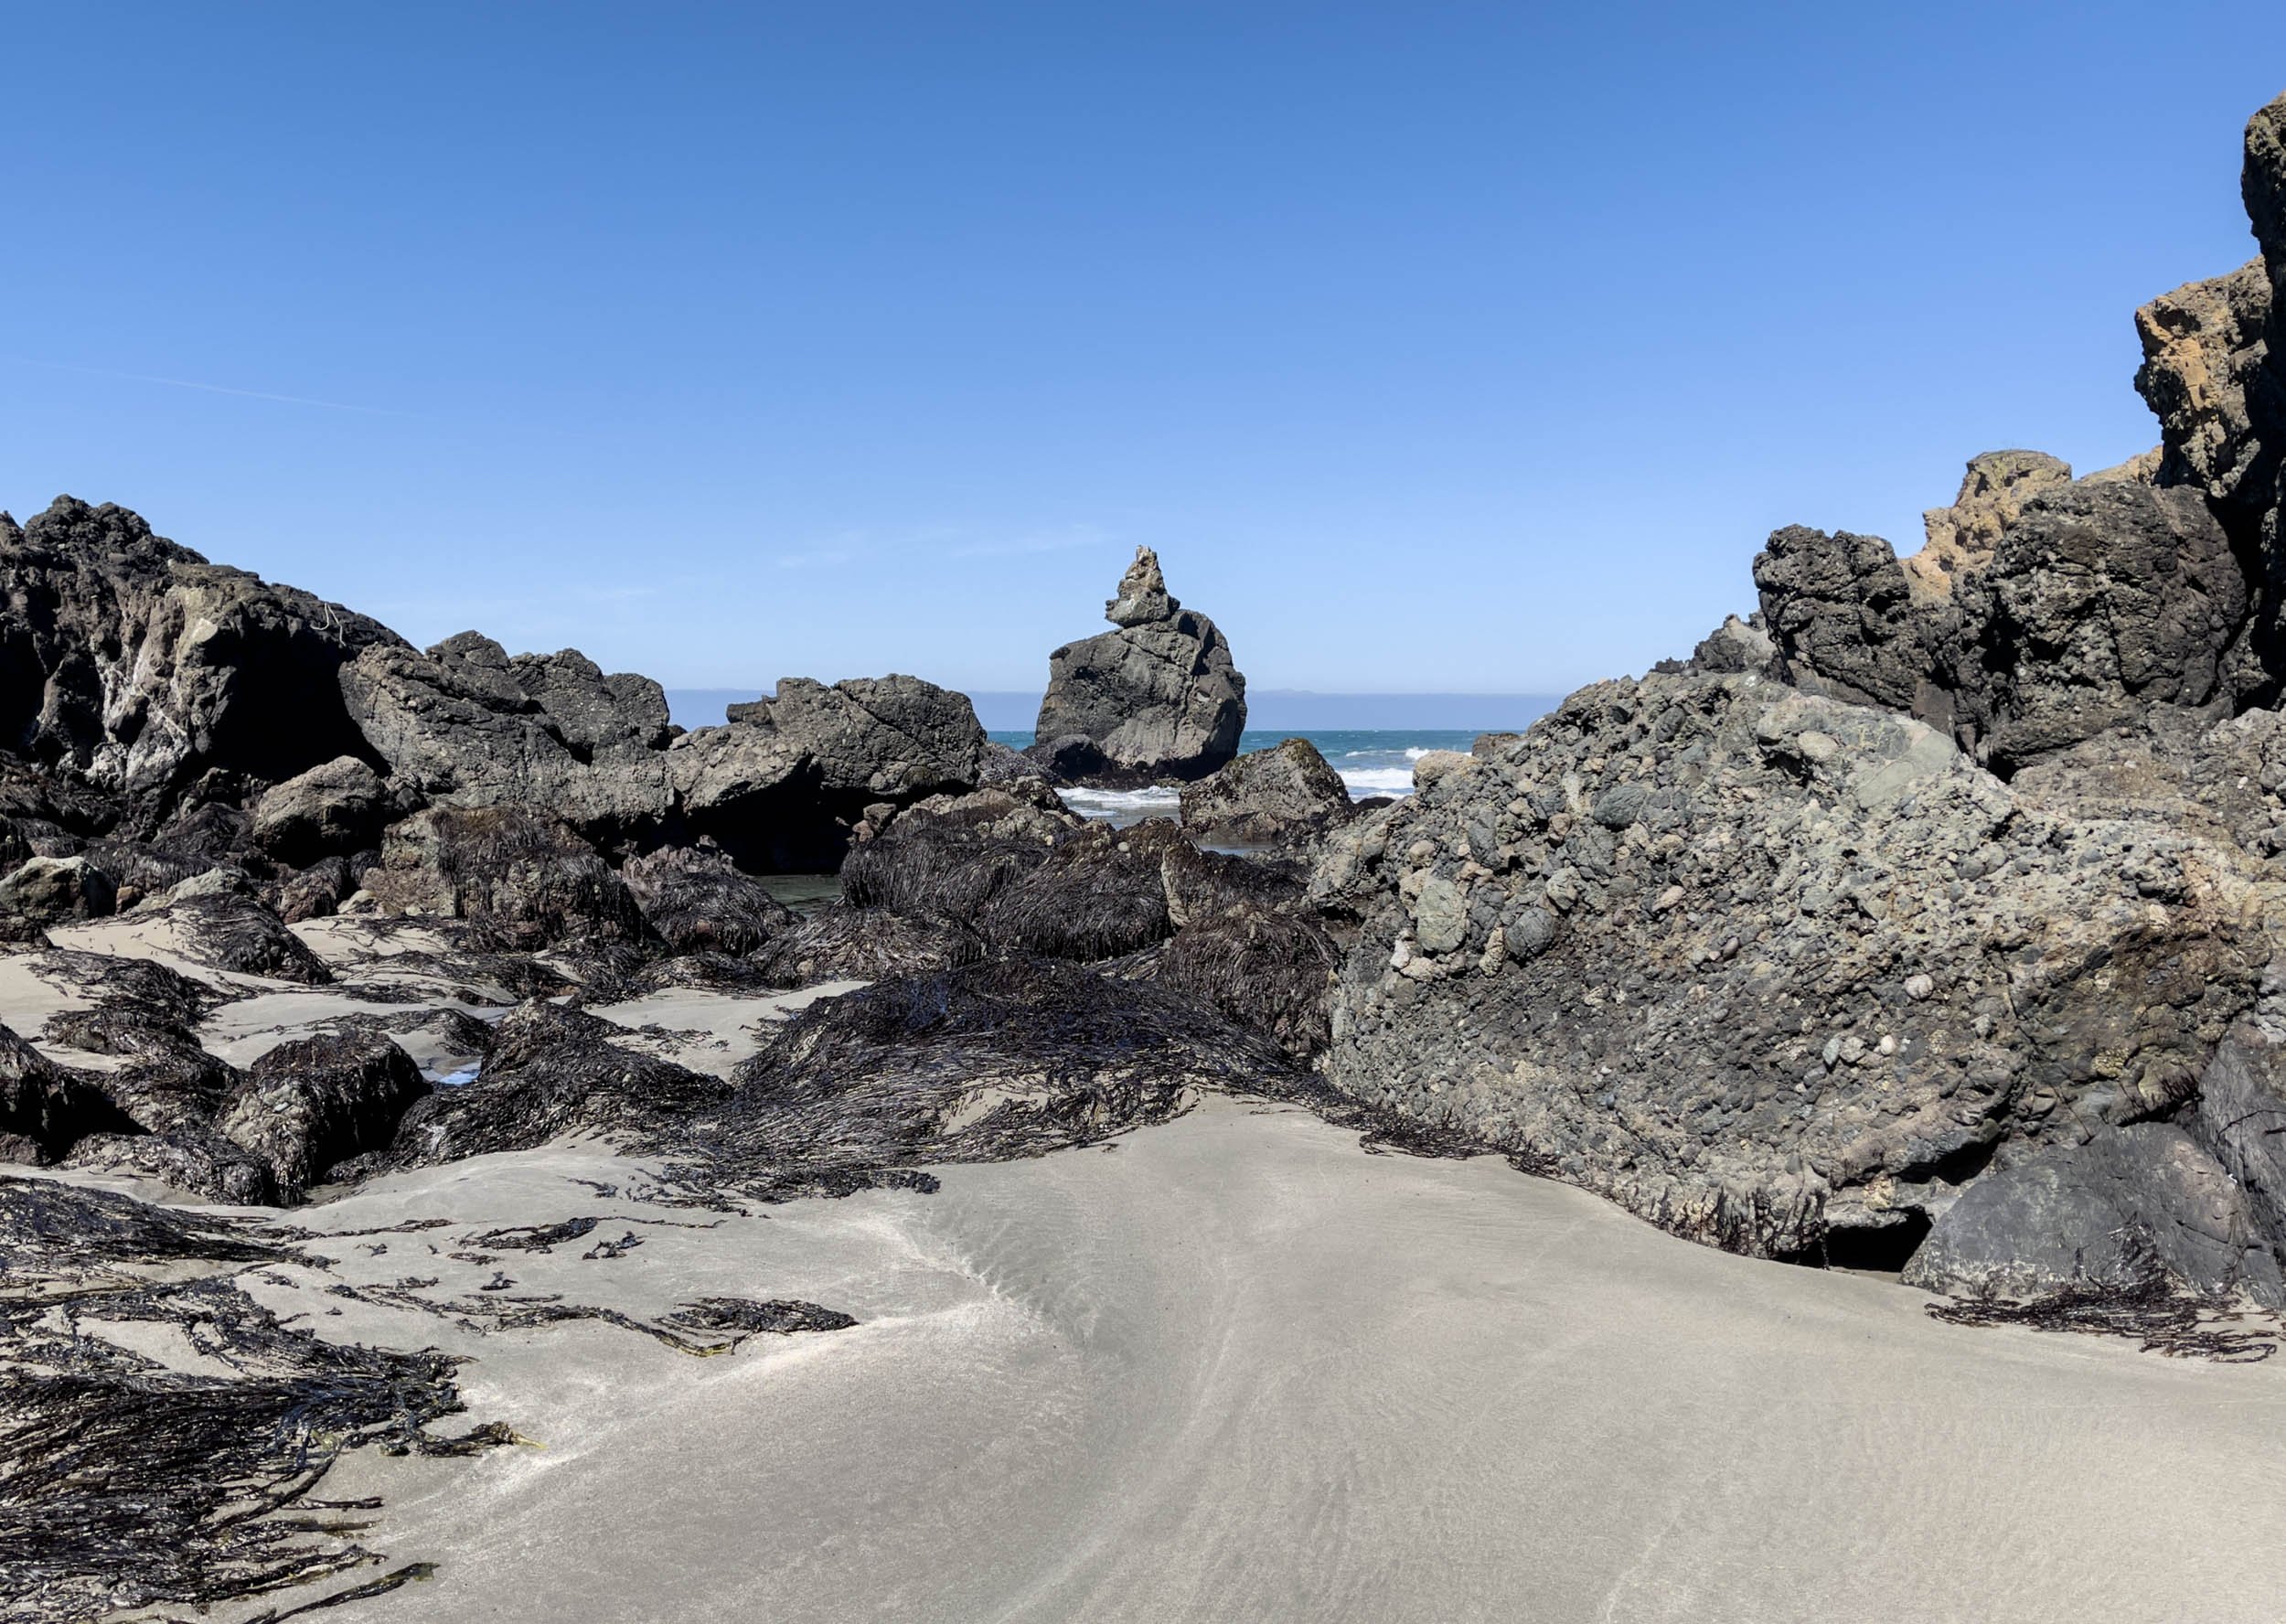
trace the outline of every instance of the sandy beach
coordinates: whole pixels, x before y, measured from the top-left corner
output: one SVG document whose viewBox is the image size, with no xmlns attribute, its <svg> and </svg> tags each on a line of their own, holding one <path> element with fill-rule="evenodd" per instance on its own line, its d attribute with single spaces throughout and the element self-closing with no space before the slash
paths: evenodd
<svg viewBox="0 0 2286 1624">
<path fill-rule="evenodd" d="M 2113 1341 L 1942 1325 L 1894 1282 L 1746 1260 L 1674 1240 L 1584 1194 L 1501 1165 L 1372 1155 L 1305 1113 L 1212 1099 L 1187 1117 L 1095 1149 L 943 1172 L 944 1190 L 796 1202 L 723 1220 L 598 1196 L 643 1174 L 604 1151 L 559 1148 L 395 1176 L 298 1218 L 336 1232 L 447 1215 L 453 1229 L 322 1245 L 352 1282 L 438 1276 L 442 1298 L 493 1272 L 430 1254 L 494 1227 L 592 1214 L 643 1241 L 618 1259 L 582 1258 L 584 1242 L 498 1260 L 517 1287 L 649 1315 L 708 1293 L 806 1298 L 858 1317 L 851 1330 L 750 1341 L 731 1355 L 699 1360 L 605 1323 L 467 1335 L 441 1320 L 347 1301 L 323 1332 L 464 1352 L 471 1419 L 506 1421 L 533 1444 L 443 1461 L 352 1456 L 328 1482 L 328 1497 L 386 1496 L 366 1542 L 434 1577 L 332 1614 L 346 1620 L 966 1620 L 2154 1619 L 2273 1619 L 2286 1529 L 2286 1369 L 2170 1361 Z M 281 1313 L 313 1309 L 304 1286 L 249 1285 Z"/>
</svg>

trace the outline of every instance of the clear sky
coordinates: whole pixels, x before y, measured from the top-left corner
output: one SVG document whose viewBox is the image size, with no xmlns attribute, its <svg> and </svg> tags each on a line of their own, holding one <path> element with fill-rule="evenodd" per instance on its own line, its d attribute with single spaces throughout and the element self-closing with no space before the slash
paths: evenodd
<svg viewBox="0 0 2286 1624">
<path fill-rule="evenodd" d="M 0 503 L 23 517 L 59 491 L 129 504 L 187 545 L 375 613 L 422 644 L 472 625 L 520 649 L 565 646 L 688 687 L 909 670 L 962 688 L 1036 687 L 1052 646 L 1088 632 L 1133 546 L 1156 545 L 1176 593 L 1218 618 L 1260 687 L 1544 691 L 1644 667 L 1752 602 L 1748 561 L 1770 528 L 1795 520 L 1918 541 L 1918 509 L 1948 500 L 1971 454 L 2027 444 L 2095 470 L 2148 447 L 2157 433 L 2131 389 L 2134 304 L 2251 254 L 2236 185 L 2241 125 L 2286 83 L 2286 25 L 2268 4 L 1865 5 L 1014 4 L 2 5 Z"/>
</svg>

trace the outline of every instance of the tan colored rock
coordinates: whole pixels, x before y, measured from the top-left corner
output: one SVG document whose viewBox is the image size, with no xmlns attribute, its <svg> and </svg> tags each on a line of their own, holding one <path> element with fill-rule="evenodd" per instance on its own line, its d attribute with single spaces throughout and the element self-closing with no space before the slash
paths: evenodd
<svg viewBox="0 0 2286 1624">
<path fill-rule="evenodd" d="M 1922 550 L 1900 561 L 1911 592 L 1917 601 L 1950 599 L 1959 578 L 1983 571 L 2003 532 L 2019 517 L 2025 500 L 2041 490 L 2070 483 L 2073 475 L 2068 464 L 2043 453 L 2014 450 L 1984 453 L 1970 460 L 1954 505 L 1924 513 L 1927 543 Z"/>
</svg>

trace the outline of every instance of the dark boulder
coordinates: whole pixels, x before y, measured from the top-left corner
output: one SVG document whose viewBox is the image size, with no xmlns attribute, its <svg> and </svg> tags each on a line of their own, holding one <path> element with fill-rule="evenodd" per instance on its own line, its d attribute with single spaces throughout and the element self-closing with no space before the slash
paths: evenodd
<svg viewBox="0 0 2286 1624">
<path fill-rule="evenodd" d="M 1171 847 L 1161 853 L 1161 879 L 1175 935 L 1163 946 L 1138 956 L 1118 973 L 1151 981 L 1204 1002 L 1230 1019 L 1274 1038 L 1296 1060 L 1309 1063 L 1324 1052 L 1330 1038 L 1329 999 L 1344 949 L 1337 932 L 1309 903 L 1307 862 L 1285 858 Z"/>
<path fill-rule="evenodd" d="M 59 1164 L 68 1170 L 158 1182 L 201 1200 L 238 1205 L 277 1205 L 280 1197 L 269 1166 L 242 1148 L 208 1131 L 189 1128 L 156 1133 L 126 1134 L 97 1133 L 80 1139 Z"/>
<path fill-rule="evenodd" d="M 357 1170 L 436 1165 L 479 1154 L 531 1149 L 573 1134 L 635 1142 L 725 1098 L 730 1087 L 721 1081 L 619 1045 L 623 1030 L 595 1016 L 540 1000 L 520 1006 L 500 1023 L 493 1050 L 474 1083 L 434 1090 L 417 1101 L 403 1116 L 390 1147 L 360 1161 Z"/>
<path fill-rule="evenodd" d="M 1239 755 L 1205 779 L 1186 786 L 1180 796 L 1182 828 L 1194 839 L 1245 844 L 1268 844 L 1311 837 L 1350 819 L 1354 807 L 1345 783 L 1308 740 L 1293 737 L 1272 748 Z"/>
<path fill-rule="evenodd" d="M 2077 481 L 2026 476 L 1930 516 L 1932 543 L 1903 561 L 1880 539 L 1791 528 L 1776 533 L 1755 562 L 1755 577 L 1775 649 L 1771 673 L 1803 691 L 1912 714 L 1942 729 L 2002 774 L 2162 709 L 2218 716 L 2259 695 L 2267 685 L 2252 625 L 2258 594 L 2228 535 L 2196 493 L 2101 475 Z M 1992 454 L 2024 465 L 2034 454 Z"/>
<path fill-rule="evenodd" d="M 1141 547 L 1105 613 L 1116 630 L 1063 646 L 1052 654 L 1049 683 L 1036 725 L 1036 745 L 1057 773 L 1074 781 L 1119 782 L 1194 781 L 1211 774 L 1235 756 L 1245 717 L 1244 683 L 1214 622 L 1181 605 L 1169 594 L 1155 553 Z M 1088 740 L 1105 764 L 1096 767 L 1074 738 Z"/>
<path fill-rule="evenodd" d="M 719 849 L 671 846 L 629 860 L 620 871 L 646 921 L 673 954 L 750 954 L 794 924 L 794 916 L 758 880 L 737 870 Z"/>
<path fill-rule="evenodd" d="M 336 1163 L 389 1144 L 405 1112 L 432 1090 L 406 1052 L 387 1038 L 371 1032 L 312 1037 L 282 1044 L 260 1056 L 248 1071 L 242 1091 L 219 1117 L 220 1134 L 259 1158 L 269 1168 L 280 1197 L 296 1201 Z"/>
<path fill-rule="evenodd" d="M 2195 715 L 2227 715 L 2265 680 L 2246 644 L 2251 590 L 2225 531 L 2197 493 L 2124 482 L 2082 481 L 2041 494 L 1999 540 L 1987 568 L 1960 593 L 1963 629 L 1941 658 L 1956 716 L 1971 722 L 1983 756 L 1995 770 L 2004 772 L 2166 707 Z"/>
<path fill-rule="evenodd" d="M 243 881 L 217 871 L 216 880 L 229 881 L 207 887 L 201 876 L 139 909 L 135 917 L 164 932 L 171 948 L 191 963 L 211 969 L 315 986 L 330 984 L 335 978 L 324 960 L 288 928 L 278 914 L 243 888 Z"/>
<path fill-rule="evenodd" d="M 134 1127 L 145 1133 L 209 1137 L 219 1114 L 241 1084 L 240 1073 L 203 1048 L 190 1027 L 167 1010 L 131 999 L 111 997 L 91 1009 L 60 1012 L 48 1020 L 40 1037 L 50 1045 L 112 1057 L 123 1063 L 96 1075 L 94 1081 Z"/>
<path fill-rule="evenodd" d="M 105 915 L 113 911 L 117 890 L 110 875 L 84 855 L 61 858 L 31 857 L 0 881 L 0 915 L 37 926 Z"/>
<path fill-rule="evenodd" d="M 1196 1001 L 1159 988 L 1117 981 L 1064 962 L 1007 959 L 892 979 L 807 1006 L 734 1072 L 739 1092 L 709 1124 L 708 1138 L 729 1154 L 764 1158 L 761 1170 L 783 1192 L 857 1188 L 871 1172 L 928 1161 L 1001 1159 L 1095 1140 L 1182 1112 L 1204 1088 L 1250 1092 L 1286 1085 L 1293 1071 L 1278 1047 Z"/>
<path fill-rule="evenodd" d="M 308 919 L 330 916 L 337 912 L 339 905 L 360 889 L 362 869 L 379 865 L 379 854 L 376 850 L 361 867 L 354 867 L 350 859 L 338 856 L 324 858 L 298 872 L 285 877 L 278 885 L 276 907 L 283 921 L 289 924 Z"/>
<path fill-rule="evenodd" d="M 1752 566 L 1761 607 L 1775 649 L 1775 670 L 1785 681 L 1808 691 L 1896 710 L 1911 710 L 1928 657 L 1921 650 L 1906 573 L 1891 546 L 1880 538 L 1793 526 L 1774 532 Z"/>
<path fill-rule="evenodd" d="M 368 764 L 355 756 L 343 756 L 315 767 L 266 791 L 254 806 L 249 832 L 253 842 L 279 861 L 295 868 L 374 846 L 392 814 L 391 797 L 387 785 Z"/>
<path fill-rule="evenodd" d="M 1907 1283 L 1965 1297 L 2030 1298 L 2083 1285 L 2130 1291 L 2159 1270 L 2174 1284 L 2201 1295 L 2223 1298 L 2241 1291 L 2271 1307 L 2286 1300 L 2278 1255 L 2261 1233 L 2238 1184 L 2181 1127 L 2147 1123 L 2103 1130 L 2080 1146 L 2059 1146 L 1973 1182 L 1938 1219 L 1904 1273 Z"/>
<path fill-rule="evenodd" d="M 87 1134 L 135 1131 L 134 1126 L 91 1079 L 55 1064 L 5 1026 L 0 1026 L 0 1132 L 34 1143 L 44 1159 L 54 1160 Z"/>
<path fill-rule="evenodd" d="M 506 805 L 475 808 L 434 807 L 392 827 L 384 837 L 380 863 L 363 876 L 363 885 L 386 914 L 422 914 L 468 921 L 475 929 L 475 946 L 529 952 L 582 936 L 643 946 L 656 939 L 625 881 L 574 829 L 548 813 L 528 806 Z"/>
</svg>

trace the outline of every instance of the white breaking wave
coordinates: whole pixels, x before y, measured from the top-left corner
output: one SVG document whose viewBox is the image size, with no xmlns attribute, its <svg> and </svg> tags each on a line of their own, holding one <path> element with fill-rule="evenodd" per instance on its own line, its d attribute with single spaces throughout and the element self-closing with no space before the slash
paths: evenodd
<svg viewBox="0 0 2286 1624">
<path fill-rule="evenodd" d="M 1413 775 L 1409 769 L 1389 767 L 1345 770 L 1340 774 L 1354 800 L 1374 796 L 1404 796 L 1413 793 Z"/>
<path fill-rule="evenodd" d="M 1104 817 L 1124 815 L 1146 816 L 1175 814 L 1180 808 L 1180 791 L 1170 787 L 1156 786 L 1128 790 L 1067 788 L 1058 792 L 1072 810 L 1084 817 Z"/>
</svg>

